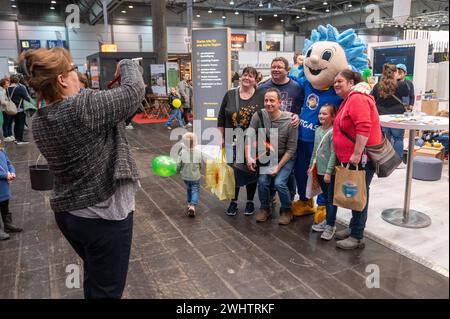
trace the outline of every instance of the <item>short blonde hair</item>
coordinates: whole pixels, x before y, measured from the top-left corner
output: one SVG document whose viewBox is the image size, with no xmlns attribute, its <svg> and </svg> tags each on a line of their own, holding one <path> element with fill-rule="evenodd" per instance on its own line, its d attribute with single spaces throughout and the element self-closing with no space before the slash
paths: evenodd
<svg viewBox="0 0 450 319">
<path fill-rule="evenodd" d="M 185 146 L 189 149 L 193 149 L 196 147 L 197 143 L 197 138 L 195 134 L 190 132 L 188 132 L 183 135 L 182 140 Z"/>
</svg>

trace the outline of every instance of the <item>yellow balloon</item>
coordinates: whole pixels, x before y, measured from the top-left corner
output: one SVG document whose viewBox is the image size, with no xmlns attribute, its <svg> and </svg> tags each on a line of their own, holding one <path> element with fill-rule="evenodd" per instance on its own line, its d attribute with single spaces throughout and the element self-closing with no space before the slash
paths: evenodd
<svg viewBox="0 0 450 319">
<path fill-rule="evenodd" d="M 182 104 L 180 99 L 174 99 L 172 103 L 172 105 L 176 108 L 180 108 L 181 104 Z"/>
</svg>

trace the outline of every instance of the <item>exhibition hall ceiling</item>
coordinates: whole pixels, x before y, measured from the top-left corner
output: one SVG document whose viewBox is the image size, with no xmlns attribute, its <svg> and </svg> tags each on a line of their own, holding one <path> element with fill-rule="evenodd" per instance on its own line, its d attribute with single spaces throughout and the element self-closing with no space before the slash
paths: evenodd
<svg viewBox="0 0 450 319">
<path fill-rule="evenodd" d="M 367 28 L 367 17 L 371 12 L 368 6 L 376 7 L 379 13 L 376 20 L 377 26 L 382 32 L 400 28 L 392 18 L 393 1 L 382 1 L 378 0 L 366 1 L 362 0 L 357 1 L 341 0 L 336 1 L 270 0 L 194 0 L 193 5 L 193 21 L 194 27 L 214 26 L 247 27 L 256 28 L 260 27 L 266 29 L 272 27 L 277 30 L 298 31 L 308 31 L 320 24 L 330 23 L 338 27 L 352 27 L 356 29 L 362 29 Z M 39 22 L 56 22 L 66 16 L 65 9 L 68 4 L 76 4 L 80 9 L 82 22 L 92 24 L 103 23 L 103 13 L 102 2 L 106 1 L 109 21 L 121 24 L 151 24 L 151 0 L 6 0 L 0 0 L 0 19 L 5 18 L 12 20 L 26 21 L 31 20 Z M 413 0 L 410 17 L 405 26 L 409 28 L 432 30 L 448 30 L 448 1 Z M 167 0 L 167 25 L 186 25 L 187 0 Z"/>
</svg>

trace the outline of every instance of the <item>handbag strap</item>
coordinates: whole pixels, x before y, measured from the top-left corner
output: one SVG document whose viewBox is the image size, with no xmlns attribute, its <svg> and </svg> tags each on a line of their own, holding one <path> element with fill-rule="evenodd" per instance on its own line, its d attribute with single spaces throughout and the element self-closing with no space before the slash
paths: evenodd
<svg viewBox="0 0 450 319">
<path fill-rule="evenodd" d="M 398 101 L 398 102 L 404 106 L 403 100 L 402 102 L 394 93 L 392 96 L 392 97 Z"/>
<path fill-rule="evenodd" d="M 7 87 L 6 91 L 7 95 L 10 100 L 12 101 L 12 98 L 17 87 L 17 84 L 13 89 L 12 93 L 10 94 L 12 95 L 9 95 L 9 91 Z"/>
<path fill-rule="evenodd" d="M 235 102 L 236 114 L 236 118 L 237 126 L 239 126 L 240 120 L 240 88 L 239 86 L 234 90 L 235 92 Z"/>
</svg>

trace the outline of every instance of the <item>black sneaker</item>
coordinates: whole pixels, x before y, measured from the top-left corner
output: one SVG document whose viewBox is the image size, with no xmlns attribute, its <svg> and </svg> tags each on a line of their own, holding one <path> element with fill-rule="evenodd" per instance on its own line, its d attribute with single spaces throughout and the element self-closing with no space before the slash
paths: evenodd
<svg viewBox="0 0 450 319">
<path fill-rule="evenodd" d="M 248 201 L 245 208 L 244 215 L 246 216 L 250 216 L 254 214 L 255 212 L 255 207 L 253 202 L 252 201 Z"/>
<path fill-rule="evenodd" d="M 5 225 L 4 228 L 5 232 L 10 233 L 18 233 L 23 231 L 23 229 L 19 227 L 12 225 Z"/>
<path fill-rule="evenodd" d="M 236 215 L 238 211 L 238 207 L 237 202 L 231 202 L 226 212 L 227 215 L 230 216 L 236 216 Z"/>
</svg>

